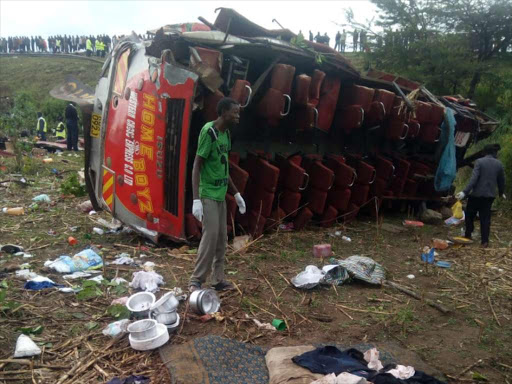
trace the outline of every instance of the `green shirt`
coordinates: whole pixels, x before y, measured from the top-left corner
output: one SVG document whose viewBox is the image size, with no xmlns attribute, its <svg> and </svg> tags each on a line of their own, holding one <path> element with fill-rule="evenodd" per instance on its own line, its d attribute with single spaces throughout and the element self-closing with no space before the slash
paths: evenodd
<svg viewBox="0 0 512 384">
<path fill-rule="evenodd" d="M 213 121 L 204 125 L 200 133 L 198 141 L 198 146 L 196 154 L 204 159 L 204 162 L 200 173 L 199 198 L 205 198 L 223 202 L 227 193 L 229 174 L 228 153 L 231 148 L 230 135 L 228 130 L 221 132 L 214 127 Z"/>
</svg>

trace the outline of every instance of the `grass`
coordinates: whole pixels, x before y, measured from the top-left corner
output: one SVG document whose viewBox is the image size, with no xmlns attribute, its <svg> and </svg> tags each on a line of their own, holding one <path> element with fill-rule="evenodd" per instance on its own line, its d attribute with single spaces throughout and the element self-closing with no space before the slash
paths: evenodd
<svg viewBox="0 0 512 384">
<path fill-rule="evenodd" d="M 76 58 L 34 57 L 26 57 L 22 55 L 16 56 L 0 57 L 0 66 L 1 70 L 0 83 L 0 97 L 12 97 L 20 90 L 30 93 L 42 105 L 46 99 L 50 98 L 49 91 L 57 85 L 64 82 L 65 78 L 69 75 L 73 75 L 86 84 L 90 86 L 94 89 L 98 80 L 101 70 L 102 64 L 97 62 Z"/>
</svg>

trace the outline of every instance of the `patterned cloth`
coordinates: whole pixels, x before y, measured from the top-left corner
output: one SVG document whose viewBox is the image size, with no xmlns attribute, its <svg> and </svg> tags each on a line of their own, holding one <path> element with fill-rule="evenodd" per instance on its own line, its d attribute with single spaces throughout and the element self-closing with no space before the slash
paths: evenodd
<svg viewBox="0 0 512 384">
<path fill-rule="evenodd" d="M 351 278 L 361 280 L 371 284 L 381 285 L 385 278 L 385 271 L 383 267 L 372 259 L 367 257 L 355 255 L 357 256 L 351 256 L 344 260 L 338 260 L 332 259 L 329 261 L 333 264 L 338 264 L 347 270 Z"/>
</svg>

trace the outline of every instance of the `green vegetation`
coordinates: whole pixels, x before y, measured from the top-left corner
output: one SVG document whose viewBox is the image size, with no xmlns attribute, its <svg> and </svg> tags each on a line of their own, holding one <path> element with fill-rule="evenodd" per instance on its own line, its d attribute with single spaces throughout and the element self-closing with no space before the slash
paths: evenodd
<svg viewBox="0 0 512 384">
<path fill-rule="evenodd" d="M 512 3 L 507 0 L 434 0 L 371 0 L 379 9 L 378 18 L 359 22 L 351 9 L 346 12 L 346 20 L 354 27 L 365 31 L 369 37 L 365 54 L 354 54 L 358 68 L 373 69 L 393 73 L 423 84 L 432 92 L 439 95 L 459 94 L 473 99 L 483 111 L 499 120 L 501 124 L 491 137 L 472 146 L 467 154 L 477 152 L 486 144 L 497 143 L 501 145 L 500 159 L 505 166 L 507 180 L 512 180 L 512 54 L 508 51 L 512 42 Z M 458 175 L 457 186 L 462 187 L 471 173 L 471 169 L 464 169 Z M 512 196 L 512 183 L 507 182 L 507 196 Z M 378 32 L 375 26 L 381 27 Z"/>
</svg>

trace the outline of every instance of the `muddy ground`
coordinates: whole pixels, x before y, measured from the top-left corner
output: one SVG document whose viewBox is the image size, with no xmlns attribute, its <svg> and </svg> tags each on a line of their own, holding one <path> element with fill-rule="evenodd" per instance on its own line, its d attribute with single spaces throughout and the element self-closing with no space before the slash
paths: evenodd
<svg viewBox="0 0 512 384">
<path fill-rule="evenodd" d="M 460 235 L 460 228 L 448 229 L 441 225 L 411 229 L 400 225 L 407 214 L 388 210 L 384 214 L 382 227 L 377 227 L 374 217 L 363 216 L 349 225 L 326 229 L 313 226 L 302 232 L 274 232 L 253 243 L 246 252 L 228 253 L 227 275 L 239 289 L 221 295 L 223 321 L 213 320 L 203 323 L 182 304 L 179 311 L 184 325 L 170 342 L 179 344 L 204 335 L 214 334 L 254 344 L 270 346 L 333 342 L 348 345 L 366 342 L 406 349 L 418 355 L 432 372 L 441 375 L 449 382 L 471 382 L 477 379 L 495 383 L 512 383 L 512 252 L 512 217 L 502 212 L 496 212 L 493 219 L 491 248 L 483 250 L 476 245 L 453 247 L 440 252 L 440 259 L 453 263 L 450 269 L 426 266 L 420 260 L 421 249 L 435 237 L 444 238 Z M 114 340 L 102 335 L 101 330 L 115 319 L 108 310 L 113 299 L 131 294 L 130 288 L 100 285 L 96 297 L 80 301 L 75 294 L 63 293 L 53 289 L 30 291 L 23 288 L 25 281 L 15 277 L 15 270 L 28 261 L 31 270 L 68 286 L 59 274 L 45 269 L 44 261 L 66 254 L 71 255 L 91 245 L 98 247 L 105 261 L 111 261 L 123 251 L 141 262 L 153 261 L 165 280 L 161 293 L 177 286 L 185 289 L 194 263 L 194 253 L 172 249 L 180 246 L 154 247 L 136 234 L 121 233 L 98 235 L 91 231 L 99 217 L 111 220 L 105 212 L 92 216 L 78 210 L 77 205 L 88 198 L 62 194 L 60 186 L 71 174 L 82 167 L 83 158 L 65 153 L 61 156 L 51 155 L 53 162 L 46 164 L 36 157 L 30 160 L 26 169 L 28 184 L 17 183 L 20 177 L 12 174 L 11 160 L 0 159 L 0 191 L 2 207 L 25 206 L 24 216 L 0 215 L 0 244 L 21 244 L 33 257 L 28 259 L 0 252 L 0 268 L 3 294 L 0 294 L 0 383 L 85 383 L 104 382 L 122 374 L 144 374 L 150 376 L 154 383 L 170 383 L 170 378 L 157 353 L 142 353 L 131 350 L 126 339 Z M 300 291 L 290 286 L 289 280 L 309 264 L 321 265 L 328 262 L 312 257 L 312 246 L 319 243 L 331 243 L 336 257 L 343 258 L 356 254 L 371 257 L 386 268 L 388 280 L 398 283 L 449 309 L 448 315 L 390 287 L 377 287 L 355 282 L 342 286 Z M 16 363 L 11 362 L 16 341 L 22 326 L 43 349 L 41 357 Z M 130 282 L 137 267 L 108 265 L 102 271 L 107 280 L 121 276 Z M 285 319 L 289 328 L 283 332 L 259 330 L 247 315 L 268 323 L 274 318 Z M 50 195 L 51 203 L 42 203 L 35 209 L 28 209 L 33 197 L 42 193 Z M 349 243 L 328 235 L 338 229 L 353 240 Z M 69 246 L 68 236 L 76 237 L 78 244 Z M 43 326 L 42 332 L 37 333 L 36 326 Z"/>
</svg>

